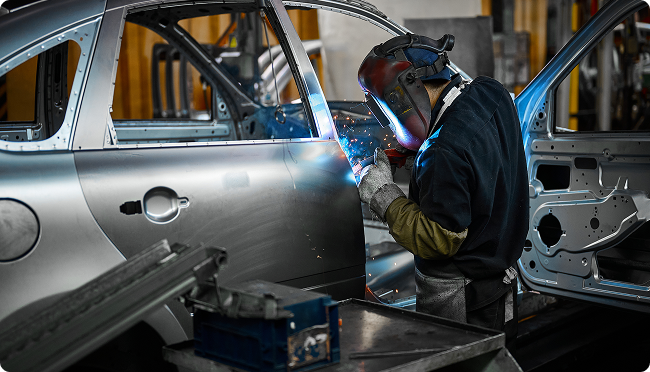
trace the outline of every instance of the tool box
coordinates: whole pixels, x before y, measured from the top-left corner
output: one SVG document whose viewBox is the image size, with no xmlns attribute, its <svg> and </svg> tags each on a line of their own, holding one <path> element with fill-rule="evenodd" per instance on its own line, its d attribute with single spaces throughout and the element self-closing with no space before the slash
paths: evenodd
<svg viewBox="0 0 650 372">
<path fill-rule="evenodd" d="M 229 287 L 220 287 L 188 300 L 194 305 L 194 347 L 196 355 L 249 371 L 305 371 L 340 362 L 338 303 L 328 296 L 268 282 L 256 280 Z"/>
</svg>

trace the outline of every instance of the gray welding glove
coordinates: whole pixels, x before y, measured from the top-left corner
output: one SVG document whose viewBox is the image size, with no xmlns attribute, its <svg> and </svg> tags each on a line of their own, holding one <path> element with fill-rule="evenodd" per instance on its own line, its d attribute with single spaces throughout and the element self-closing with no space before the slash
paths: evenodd
<svg viewBox="0 0 650 372">
<path fill-rule="evenodd" d="M 401 196 L 405 196 L 401 190 L 393 181 L 390 163 L 388 158 L 384 151 L 376 147 L 374 156 L 375 158 L 375 163 L 365 167 L 361 172 L 361 179 L 358 187 L 361 201 L 367 203 L 373 212 L 383 221 L 385 221 L 385 214 L 387 209 L 394 200 Z"/>
</svg>

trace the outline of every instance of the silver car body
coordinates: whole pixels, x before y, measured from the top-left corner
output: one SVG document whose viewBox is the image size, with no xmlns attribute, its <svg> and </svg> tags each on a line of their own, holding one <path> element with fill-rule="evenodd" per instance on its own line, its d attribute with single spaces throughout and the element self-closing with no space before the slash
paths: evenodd
<svg viewBox="0 0 650 372">
<path fill-rule="evenodd" d="M 197 143 L 133 143 L 116 141 L 116 132 L 125 129 L 113 123 L 110 113 L 124 19 L 129 12 L 157 8 L 179 8 L 196 3 L 183 1 L 67 0 L 37 2 L 0 16 L 0 67 L 2 74 L 46 49 L 73 38 L 82 48 L 63 125 L 55 135 L 41 141 L 33 140 L 39 127 L 3 131 L 32 141 L 0 140 L 0 229 L 0 301 L 0 320 L 6 324 L 25 317 L 161 239 L 193 245 L 206 244 L 227 248 L 230 265 L 218 277 L 222 283 L 258 278 L 331 294 L 335 298 L 363 297 L 365 257 L 362 217 L 359 198 L 349 164 L 339 145 L 332 117 L 311 63 L 281 1 L 204 1 L 214 7 L 227 6 L 265 10 L 278 34 L 285 37 L 279 42 L 290 59 L 310 127 L 318 132 L 313 138 L 261 140 L 237 139 L 230 127 L 232 140 Z M 175 302 L 146 318 L 166 344 L 188 338 L 189 315 Z M 304 7 L 324 7 L 363 18 L 397 35 L 406 32 L 366 3 L 327 1 L 290 1 L 286 5 Z M 132 201 L 142 201 L 143 214 L 124 214 L 119 207 Z M 211 68 L 209 60 L 197 47 L 194 52 L 207 71 Z M 253 104 L 241 98 L 238 115 L 254 109 Z M 17 221 L 28 233 L 24 240 L 13 227 Z M 231 93 L 243 97 L 231 83 Z M 9 246 L 18 239 L 22 245 Z"/>
</svg>

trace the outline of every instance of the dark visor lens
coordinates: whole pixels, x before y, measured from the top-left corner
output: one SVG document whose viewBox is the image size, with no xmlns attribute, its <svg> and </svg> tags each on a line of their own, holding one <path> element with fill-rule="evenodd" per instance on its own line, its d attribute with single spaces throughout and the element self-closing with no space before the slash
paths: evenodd
<svg viewBox="0 0 650 372">
<path fill-rule="evenodd" d="M 366 104 L 374 116 L 382 127 L 385 128 L 390 125 L 390 121 L 384 113 L 373 95 L 369 93 L 365 93 L 365 100 Z"/>
</svg>

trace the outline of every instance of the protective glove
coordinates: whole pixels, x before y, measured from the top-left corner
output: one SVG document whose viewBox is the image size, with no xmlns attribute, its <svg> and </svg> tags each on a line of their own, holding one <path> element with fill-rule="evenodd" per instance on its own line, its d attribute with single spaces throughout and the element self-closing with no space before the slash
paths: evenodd
<svg viewBox="0 0 650 372">
<path fill-rule="evenodd" d="M 375 163 L 365 167 L 361 172 L 361 179 L 358 186 L 361 201 L 369 204 L 370 208 L 383 221 L 385 221 L 385 215 L 386 211 L 392 202 L 399 197 L 405 196 L 401 190 L 393 181 L 390 163 L 388 158 L 384 151 L 376 147 L 374 156 L 375 158 Z"/>
</svg>

